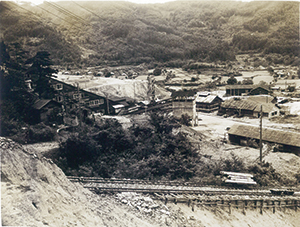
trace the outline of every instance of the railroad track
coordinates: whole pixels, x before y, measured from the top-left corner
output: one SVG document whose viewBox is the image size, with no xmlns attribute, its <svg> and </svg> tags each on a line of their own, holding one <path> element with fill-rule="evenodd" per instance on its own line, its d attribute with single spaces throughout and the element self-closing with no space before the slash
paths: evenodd
<svg viewBox="0 0 300 227">
<path fill-rule="evenodd" d="M 108 179 L 104 178 L 84 177 L 77 177 L 69 176 L 68 179 L 73 182 L 77 182 L 81 184 L 86 188 L 90 190 L 98 193 L 109 192 L 130 192 L 160 194 L 193 194 L 209 196 L 224 196 L 228 195 L 235 196 L 274 196 L 269 189 L 236 189 L 224 187 L 212 187 L 194 183 L 187 182 L 183 183 L 178 181 L 151 181 L 132 179 Z M 300 192 L 293 195 L 299 197 L 300 197 Z"/>
</svg>

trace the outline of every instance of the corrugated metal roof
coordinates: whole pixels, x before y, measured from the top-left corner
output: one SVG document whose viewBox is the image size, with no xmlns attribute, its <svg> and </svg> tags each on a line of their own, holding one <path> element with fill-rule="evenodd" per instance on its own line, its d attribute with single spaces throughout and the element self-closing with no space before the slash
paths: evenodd
<svg viewBox="0 0 300 227">
<path fill-rule="evenodd" d="M 47 99 L 40 99 L 38 100 L 34 103 L 32 107 L 35 109 L 39 110 L 43 108 L 45 106 L 50 102 L 53 100 Z"/>
<path fill-rule="evenodd" d="M 300 133 L 298 133 L 287 131 L 268 128 L 263 128 L 262 131 L 262 139 L 265 141 L 277 143 L 285 145 L 300 147 Z M 260 139 L 260 130 L 258 126 L 242 124 L 236 124 L 232 126 L 228 132 L 228 134 L 246 137 L 251 138 Z"/>
</svg>

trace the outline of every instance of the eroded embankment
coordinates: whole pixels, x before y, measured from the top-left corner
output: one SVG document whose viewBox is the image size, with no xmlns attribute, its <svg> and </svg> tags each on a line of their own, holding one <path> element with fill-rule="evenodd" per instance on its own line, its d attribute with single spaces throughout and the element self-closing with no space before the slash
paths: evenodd
<svg viewBox="0 0 300 227">
<path fill-rule="evenodd" d="M 108 196 L 101 197 L 92 193 L 78 184 L 71 183 L 60 169 L 48 159 L 43 158 L 33 153 L 29 153 L 16 143 L 4 138 L 0 138 L 1 158 L 1 203 L 2 225 L 17 226 L 84 226 L 153 226 L 150 222 L 141 218 L 121 207 L 118 202 Z"/>
</svg>

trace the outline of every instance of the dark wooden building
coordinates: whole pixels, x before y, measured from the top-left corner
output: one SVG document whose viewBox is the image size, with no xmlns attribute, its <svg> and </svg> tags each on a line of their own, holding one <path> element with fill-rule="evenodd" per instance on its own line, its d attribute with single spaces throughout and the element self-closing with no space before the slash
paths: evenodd
<svg viewBox="0 0 300 227">
<path fill-rule="evenodd" d="M 262 141 L 279 145 L 277 146 L 279 151 L 295 153 L 295 154 L 300 155 L 300 133 L 275 129 L 271 128 L 262 128 Z M 244 124 L 234 124 L 228 132 L 228 138 L 231 143 L 238 144 L 250 145 L 254 140 L 259 145 L 260 134 L 260 130 L 259 126 L 250 125 Z"/>
<path fill-rule="evenodd" d="M 219 110 L 220 106 L 223 101 L 220 97 L 214 95 L 206 94 L 197 94 L 196 101 L 196 111 L 199 112 L 211 112 Z"/>
<path fill-rule="evenodd" d="M 59 80 L 51 78 L 50 82 L 55 91 L 55 100 L 63 105 L 65 109 L 65 111 L 70 112 L 73 110 L 81 108 L 86 112 L 90 111 L 96 113 L 100 113 L 107 114 L 108 112 L 109 105 L 107 105 L 106 98 L 98 95 L 91 92 L 86 91 L 77 87 Z"/>
<path fill-rule="evenodd" d="M 228 99 L 221 103 L 219 111 L 220 114 L 236 115 L 240 116 L 259 117 L 261 107 L 262 105 L 262 109 L 263 115 L 265 117 L 271 118 L 280 115 L 280 110 L 275 104 L 271 103 L 262 103 L 251 100 L 239 98 L 230 98 L 232 99 Z"/>
<path fill-rule="evenodd" d="M 266 95 L 270 93 L 269 89 L 262 87 L 256 87 L 251 90 L 250 91 L 248 94 L 249 95 Z"/>
<path fill-rule="evenodd" d="M 32 106 L 33 111 L 32 112 L 35 123 L 44 122 L 61 123 L 62 121 L 62 104 L 50 99 L 39 99 L 35 101 L 35 102 Z"/>
<path fill-rule="evenodd" d="M 253 89 L 253 85 L 227 85 L 226 88 L 226 96 L 241 96 L 243 94 L 247 94 Z"/>
<path fill-rule="evenodd" d="M 269 89 L 266 88 L 261 86 L 249 85 L 241 85 L 235 84 L 237 85 L 227 85 L 226 88 L 226 96 L 234 96 L 251 95 L 260 95 L 264 94 L 265 95 L 270 93 Z"/>
</svg>

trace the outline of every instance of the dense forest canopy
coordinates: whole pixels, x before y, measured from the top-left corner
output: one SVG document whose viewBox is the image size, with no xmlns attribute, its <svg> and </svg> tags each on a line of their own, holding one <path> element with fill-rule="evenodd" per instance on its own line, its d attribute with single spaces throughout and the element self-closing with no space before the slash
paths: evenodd
<svg viewBox="0 0 300 227">
<path fill-rule="evenodd" d="M 235 55 L 239 53 L 250 52 L 260 53 L 267 58 L 269 62 L 279 61 L 280 63 L 297 65 L 299 61 L 299 2 L 227 2 L 179 1 L 160 4 L 137 4 L 126 2 L 80 2 L 66 1 L 64 2 L 45 2 L 41 5 L 36 6 L 26 5 L 17 5 L 11 2 L 1 2 L 0 7 L 1 38 L 9 48 L 14 43 L 20 43 L 23 49 L 33 56 L 38 51 L 47 51 L 51 54 L 54 64 L 60 65 L 91 66 L 107 64 L 114 65 L 135 64 L 155 62 L 180 62 L 188 60 L 193 60 L 206 62 L 227 61 L 235 60 Z"/>
</svg>

